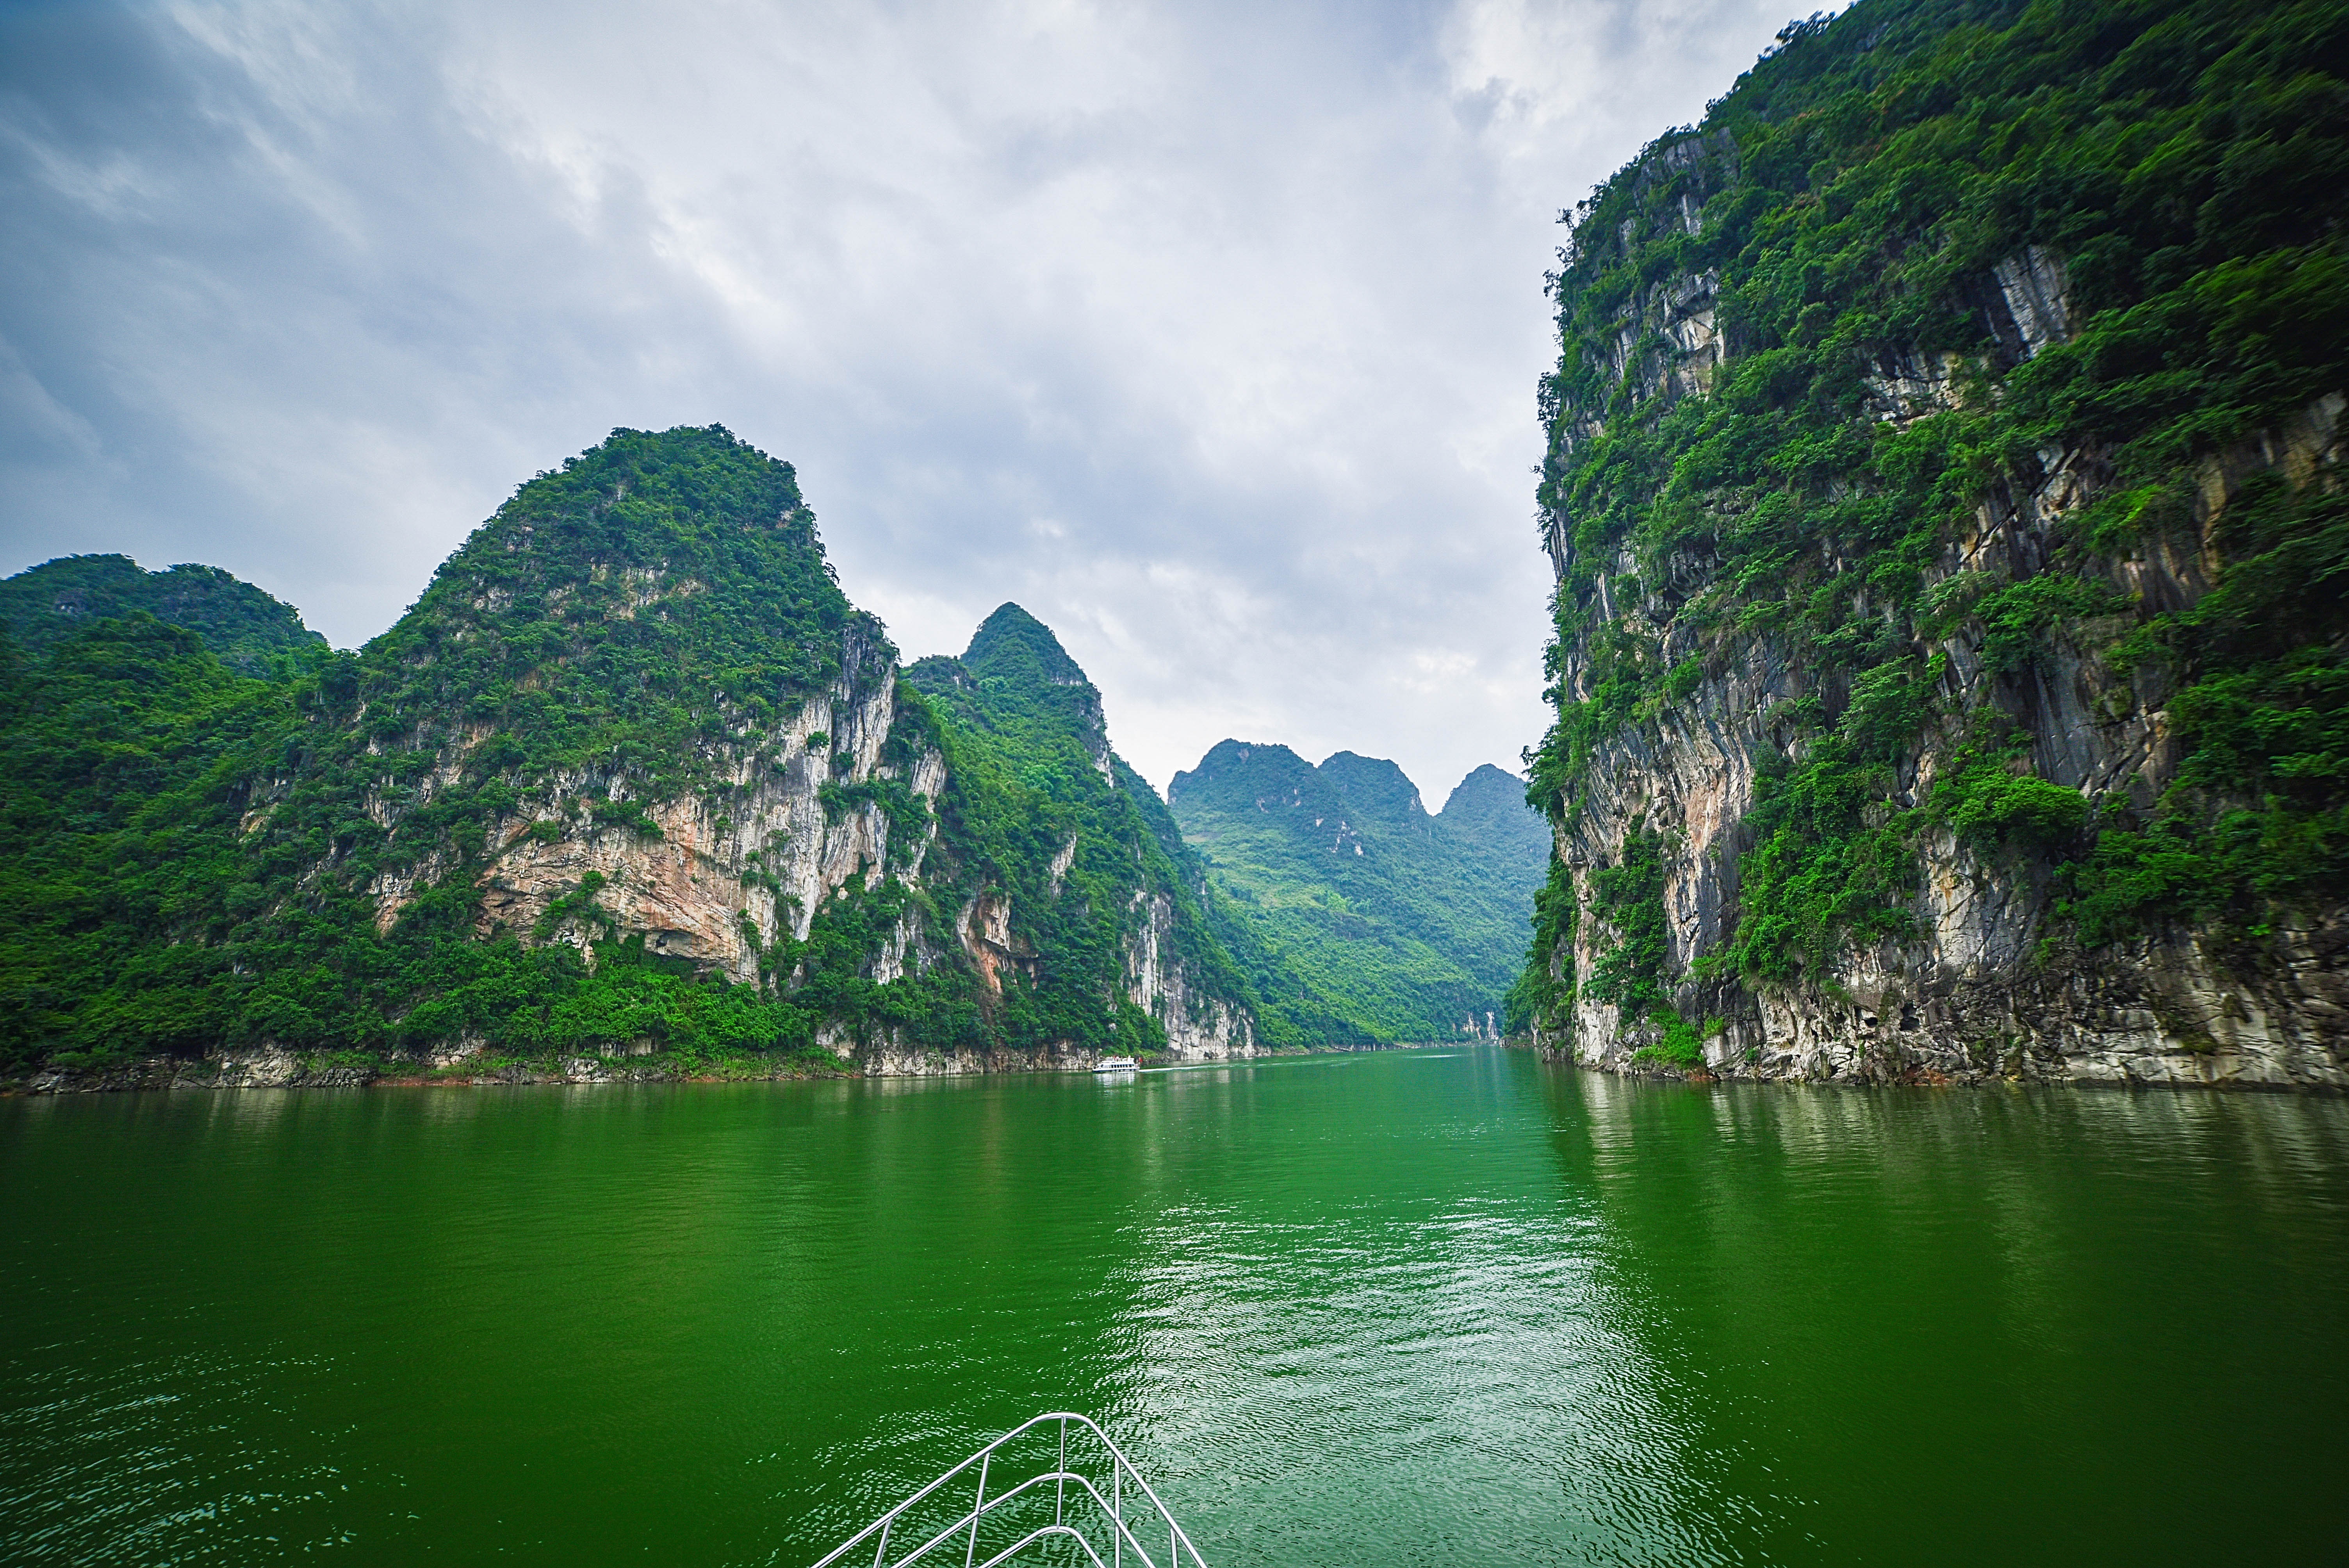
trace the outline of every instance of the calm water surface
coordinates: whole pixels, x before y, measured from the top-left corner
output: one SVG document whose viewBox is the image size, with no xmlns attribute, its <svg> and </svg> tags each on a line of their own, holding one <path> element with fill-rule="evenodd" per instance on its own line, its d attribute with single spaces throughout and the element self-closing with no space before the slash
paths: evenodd
<svg viewBox="0 0 2349 1568">
<path fill-rule="evenodd" d="M 0 1558 L 87 1563 L 480 1561 L 803 1565 L 984 1439 L 1048 1407 L 1095 1411 L 1125 1443 L 1214 1564 L 2333 1561 L 2349 1530 L 2349 1103 L 2261 1097 L 1625 1084 L 1477 1050 L 1319 1058 L 1104 1082 L 1089 1078 L 743 1086 L 197 1094 L 0 1101 Z"/>
</svg>

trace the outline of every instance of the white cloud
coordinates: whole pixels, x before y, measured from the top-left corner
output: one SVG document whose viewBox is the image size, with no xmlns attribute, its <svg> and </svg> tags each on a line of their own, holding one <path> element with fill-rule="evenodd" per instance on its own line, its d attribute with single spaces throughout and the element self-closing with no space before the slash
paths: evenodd
<svg viewBox="0 0 2349 1568">
<path fill-rule="evenodd" d="M 1103 690 L 1120 748 L 1160 784 L 1225 735 L 1396 758 L 1432 797 L 1537 736 L 1545 573 L 1530 524 L 1534 381 L 1552 356 L 1540 279 L 1559 235 L 1551 220 L 1661 129 L 1700 115 L 1781 20 L 1747 2 L 1464 4 L 1449 9 L 1047 4 L 885 7 L 685 0 L 657 7 L 471 4 L 371 7 L 282 3 L 36 11 L 0 20 L 0 189 L 14 216 L 0 270 L 8 385 L 39 388 L 48 429 L 91 433 L 72 460 L 5 449 L 6 567 L 74 549 L 215 561 L 291 599 L 340 643 L 378 632 L 512 485 L 621 426 L 720 421 L 797 465 L 851 596 L 884 615 L 908 655 L 958 650 L 981 615 L 1009 597 L 1051 624 Z"/>
</svg>

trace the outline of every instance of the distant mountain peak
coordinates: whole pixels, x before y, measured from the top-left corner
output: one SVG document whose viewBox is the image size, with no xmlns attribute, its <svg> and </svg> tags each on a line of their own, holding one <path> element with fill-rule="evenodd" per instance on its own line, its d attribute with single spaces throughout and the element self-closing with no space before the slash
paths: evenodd
<svg viewBox="0 0 2349 1568">
<path fill-rule="evenodd" d="M 1227 738 L 1209 749 L 1194 769 L 1177 772 L 1168 785 L 1170 805 L 1180 797 L 1215 797 L 1228 809 L 1245 800 L 1257 809 L 1315 807 L 1326 812 L 1335 810 L 1337 799 L 1313 767 L 1288 747 L 1274 743 L 1244 742 Z"/>
<path fill-rule="evenodd" d="M 1507 846 L 1512 852 L 1529 850 L 1547 857 L 1549 836 L 1548 820 L 1527 802 L 1525 779 L 1487 763 L 1471 771 L 1450 794 L 1437 820 L 1448 830 L 1470 835 L 1488 844 Z"/>
<path fill-rule="evenodd" d="M 1487 802 L 1497 801 L 1533 811 L 1524 799 L 1526 780 L 1488 762 L 1471 770 L 1451 792 L 1443 810 L 1445 814 L 1453 813 L 1456 808 L 1480 809 Z"/>
<path fill-rule="evenodd" d="M 1324 760 L 1316 770 L 1333 784 L 1348 802 L 1359 810 L 1401 824 L 1423 825 L 1426 814 L 1419 791 L 1398 765 L 1388 759 L 1368 758 L 1350 751 L 1339 751 Z"/>
<path fill-rule="evenodd" d="M 1545 823 L 1524 802 L 1524 784 L 1494 768 L 1480 769 L 1463 780 L 1441 818 L 1430 817 L 1413 781 L 1391 760 L 1340 750 L 1315 767 L 1287 746 L 1226 738 L 1169 784 L 1169 809 L 1239 918 L 1257 926 L 1269 949 L 1294 954 L 1310 980 L 1309 1004 L 1371 1038 L 1445 1039 L 1487 1033 L 1522 956 L 1534 893 L 1544 873 L 1548 841 Z"/>
</svg>

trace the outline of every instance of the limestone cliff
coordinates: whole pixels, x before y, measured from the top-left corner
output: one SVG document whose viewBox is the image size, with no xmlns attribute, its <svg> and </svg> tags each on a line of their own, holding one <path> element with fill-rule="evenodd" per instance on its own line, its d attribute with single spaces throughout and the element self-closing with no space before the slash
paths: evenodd
<svg viewBox="0 0 2349 1568">
<path fill-rule="evenodd" d="M 761 954 L 780 942 L 806 941 L 816 912 L 844 887 L 890 868 L 916 881 L 932 834 L 917 829 L 893 846 L 888 815 L 873 800 L 828 813 L 823 792 L 903 778 L 916 799 L 934 806 L 944 782 L 943 759 L 933 747 L 918 747 L 902 768 L 883 759 L 896 716 L 895 663 L 860 627 L 849 634 L 838 682 L 811 697 L 790 720 L 731 737 L 709 789 L 646 804 L 642 814 L 658 831 L 596 824 L 593 807 L 601 801 L 628 806 L 634 779 L 626 771 L 565 770 L 548 777 L 523 810 L 498 820 L 489 830 L 492 857 L 475 879 L 481 896 L 476 932 L 537 932 L 577 946 L 592 960 L 597 931 L 642 939 L 646 952 L 708 966 L 740 985 L 758 982 Z M 379 927 L 388 929 L 409 889 L 396 876 L 379 885 Z M 557 908 L 591 873 L 600 881 L 595 915 Z"/>
<path fill-rule="evenodd" d="M 962 656 L 922 659 L 908 673 L 936 717 L 947 755 L 946 850 L 969 889 L 957 928 L 982 976 L 991 1013 L 1019 1031 L 1040 1031 L 1055 1052 L 1074 1036 L 1040 988 L 1048 975 L 1087 995 L 1108 1028 L 1090 1037 L 1101 1048 L 1163 1050 L 1180 1061 L 1251 1057 L 1260 1048 L 1252 988 L 1207 920 L 1199 871 L 1154 793 L 1111 748 L 1100 695 L 1050 631 L 1014 603 L 988 616 Z"/>
<path fill-rule="evenodd" d="M 833 578 L 792 469 L 716 428 L 626 432 L 526 484 L 461 546 L 398 624 L 358 653 L 284 661 L 269 680 L 234 677 L 188 631 L 102 614 L 30 663 L 0 638 L 0 741 L 26 776 L 0 799 L 9 859 L 0 913 L 17 959 L 0 995 L 0 1066 L 50 1065 L 104 1081 L 324 1081 L 382 1071 L 596 1077 L 595 1062 L 654 1057 L 640 1071 L 938 1070 L 1081 1065 L 1110 1052 L 1215 1059 L 1257 1049 L 1253 995 L 1210 931 L 1164 810 L 1110 749 L 1098 694 L 1045 630 L 1009 606 L 983 628 L 953 682 L 917 691 L 877 622 L 851 606 Z M 110 728 L 96 746 L 71 743 L 101 713 Z"/>
<path fill-rule="evenodd" d="M 2098 36 L 2050 13 L 1866 0 L 1835 21 L 1795 26 L 1696 131 L 1670 136 L 1584 205 L 1554 281 L 1564 356 L 1542 394 L 1552 435 L 1540 523 L 1559 586 L 1550 669 L 1559 719 L 1535 761 L 1534 798 L 1552 813 L 1557 851 L 1518 1016 L 1544 1047 L 1605 1068 L 1859 1079 L 1991 1078 L 2349 1087 L 2349 905 L 2344 903 L 2342 417 L 2341 190 L 2215 193 L 2262 134 L 2243 105 L 2273 89 L 2277 42 L 2253 14 L 2146 6 Z M 2018 150 L 1985 135 L 2059 60 L 2070 73 L 2030 154 L 2035 197 L 2017 205 Z"/>
</svg>

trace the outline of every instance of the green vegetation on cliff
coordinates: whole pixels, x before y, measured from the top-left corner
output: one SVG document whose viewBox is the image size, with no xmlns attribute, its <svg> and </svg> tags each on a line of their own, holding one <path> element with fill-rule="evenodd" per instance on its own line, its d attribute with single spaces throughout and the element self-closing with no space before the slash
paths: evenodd
<svg viewBox="0 0 2349 1568">
<path fill-rule="evenodd" d="M 591 970 L 576 946 L 527 940 L 546 934 L 477 929 L 477 883 L 497 850 L 493 830 L 563 774 L 583 787 L 599 819 L 641 822 L 640 804 L 598 798 L 605 781 L 633 774 L 658 795 L 704 774 L 730 707 L 766 715 L 793 705 L 837 670 L 818 639 L 854 615 L 824 565 L 790 470 L 716 429 L 628 432 L 526 485 L 442 567 L 414 609 L 363 652 L 327 658 L 288 687 L 236 682 L 195 641 L 147 621 L 99 621 L 19 674 L 5 744 L 29 764 L 9 771 L 0 823 L 15 884 L 0 896 L 10 958 L 0 989 L 0 1052 L 17 1062 L 47 1057 L 73 1064 L 264 1042 L 309 1053 L 382 1054 L 475 1040 L 501 1052 L 541 1054 L 647 1039 L 687 1051 L 802 1047 L 810 1021 L 785 1003 L 661 966 L 637 944 L 614 943 Z M 118 730 L 157 753 L 142 792 L 118 792 Z M 385 878 L 416 884 L 395 925 L 378 922 Z M 77 748 L 63 742 L 76 725 L 105 739 Z M 572 903 L 592 918 L 596 887 L 582 885 Z M 109 799 L 109 811 L 73 810 L 80 796 Z"/>
<path fill-rule="evenodd" d="M 706 780 L 740 727 L 773 723 L 840 675 L 843 630 L 855 626 L 879 648 L 886 645 L 878 623 L 854 610 L 835 583 L 791 466 L 759 454 L 719 427 L 654 433 L 626 430 L 525 485 L 440 569 L 413 610 L 319 688 L 326 711 L 352 718 L 344 744 L 401 759 L 388 771 L 407 776 L 427 768 L 443 742 L 481 730 L 494 731 L 495 748 L 471 766 L 525 789 L 561 769 L 639 773 L 639 794 L 658 800 Z"/>
<path fill-rule="evenodd" d="M 73 625 L 33 651 L 0 634 L 0 1064 L 98 1066 L 148 1054 L 269 1046 L 329 1060 L 421 1060 L 462 1047 L 480 1063 L 632 1050 L 684 1070 L 763 1060 L 828 1066 L 854 1044 L 935 1051 L 1153 1048 L 1174 1030 L 1246 1032 L 1250 985 L 1209 924 L 1202 881 L 1158 802 L 1107 748 L 1096 695 L 1045 629 L 1011 606 L 989 620 L 967 656 L 902 686 L 883 630 L 839 591 L 791 469 L 715 428 L 628 431 L 526 484 L 450 559 L 408 614 L 358 654 L 279 656 L 264 681 L 226 669 L 208 644 L 244 624 L 215 615 L 202 636 L 91 592 Z M 26 574 L 47 584 L 121 575 L 86 558 Z M 216 603 L 250 607 L 255 593 L 197 573 Z M 1150 1010 L 1170 989 L 1184 993 L 1174 1016 Z"/>
<path fill-rule="evenodd" d="M 1211 749 L 1194 770 L 1177 774 L 1168 790 L 1173 817 L 1206 862 L 1217 889 L 1303 988 L 1299 999 L 1342 1026 L 1339 1037 L 1386 1042 L 1456 1039 L 1465 1025 L 1482 1030 L 1497 1009 L 1522 953 L 1526 917 L 1549 845 L 1541 819 L 1523 807 L 1523 782 L 1489 766 L 1468 775 L 1437 816 L 1426 813 L 1416 790 L 1394 763 L 1340 752 L 1314 768 L 1287 748 L 1226 740 Z"/>
<path fill-rule="evenodd" d="M 1909 932 L 1920 835 L 1951 829 L 1979 853 L 2051 868 L 2075 939 L 2092 945 L 2183 919 L 2257 934 L 2273 903 L 2336 896 L 2349 872 L 2349 498 L 2308 456 L 2327 449 L 2349 378 L 2349 13 L 2336 4 L 1863 0 L 1833 20 L 1800 23 L 1691 130 L 1671 133 L 1592 194 L 1552 281 L 1563 354 L 1539 397 L 1553 438 L 1540 491 L 1561 576 L 1549 669 L 1558 719 L 1532 762 L 1531 799 L 1572 824 L 1598 748 L 1673 713 L 1698 684 L 1740 661 L 1779 661 L 1815 694 L 1773 716 L 1787 744 L 1755 785 L 1729 931 L 1700 973 L 1765 985 L 1822 975 L 1836 953 Z M 2161 710 L 2177 766 L 2160 788 L 2050 778 L 2025 744 L 2052 660 L 2075 655 L 2095 666 L 2123 709 Z M 2008 573 L 1945 569 L 1953 542 L 2049 486 L 2060 461 L 2068 484 L 2045 554 Z M 1579 919 L 1563 866 L 1544 895 L 1516 1017 L 1554 1020 L 1578 982 L 1558 955 Z M 1694 325 L 1672 303 L 1711 292 L 1710 315 Z M 1961 682 L 1951 659 L 1978 660 L 1989 679 Z"/>
<path fill-rule="evenodd" d="M 960 659 L 935 655 L 910 665 L 905 677 L 935 714 L 949 785 L 941 805 L 943 849 L 956 869 L 936 897 L 999 897 L 1009 905 L 995 1022 L 1008 1042 L 1030 1048 L 1058 1040 L 1084 1048 L 1130 1053 L 1164 1047 L 1167 1029 L 1132 1000 L 1130 954 L 1155 935 L 1161 963 L 1182 965 L 1202 1004 L 1259 1007 L 1252 987 L 1208 919 L 1199 872 L 1152 790 L 1109 746 L 1100 695 L 1047 626 L 1009 603 L 985 620 Z M 1273 1046 L 1307 1043 L 1280 1016 L 1257 1013 L 1261 1035 Z"/>
<path fill-rule="evenodd" d="M 242 760 L 266 750 L 293 723 L 293 687 L 239 676 L 222 666 L 196 634 L 139 612 L 90 624 L 56 643 L 45 659 L 32 659 L 0 631 L 0 1065 L 13 1065 L 53 1051 L 85 1052 L 117 1038 L 135 1038 L 150 1048 L 195 1047 L 210 1039 L 228 1016 L 212 989 L 219 956 L 203 944 L 173 944 L 167 935 L 233 903 L 246 913 L 251 887 L 237 876 L 214 889 L 235 817 L 224 801 Z"/>
</svg>

